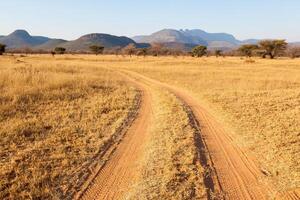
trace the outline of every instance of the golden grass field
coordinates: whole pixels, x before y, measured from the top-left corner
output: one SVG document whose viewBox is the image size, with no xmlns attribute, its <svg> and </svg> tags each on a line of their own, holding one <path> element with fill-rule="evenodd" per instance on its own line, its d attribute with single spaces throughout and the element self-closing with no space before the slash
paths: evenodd
<svg viewBox="0 0 300 200">
<path fill-rule="evenodd" d="M 54 60 L 50 58 L 10 57 L 1 58 L 0 58 L 0 173 L 0 199 L 28 199 L 32 198 L 49 199 L 65 198 L 77 189 L 81 184 L 83 175 L 88 174 L 96 155 L 103 151 L 103 147 L 126 119 L 133 105 L 138 92 L 133 88 L 107 70 L 97 67 L 92 64 L 83 64 L 72 61 L 62 60 Z"/>
<path fill-rule="evenodd" d="M 0 199 L 34 198 L 51 199 L 67 197 L 70 193 L 78 191 L 89 173 L 89 167 L 94 165 L 94 161 L 104 162 L 103 158 L 97 157 L 105 145 L 129 117 L 132 110 L 137 109 L 136 102 L 140 92 L 113 70 L 135 71 L 141 74 L 183 89 L 187 91 L 213 114 L 224 126 L 236 144 L 251 154 L 255 158 L 266 175 L 263 181 L 272 183 L 279 192 L 300 188 L 300 60 L 283 59 L 271 60 L 255 59 L 251 62 L 238 58 L 145 57 L 139 57 L 68 55 L 52 57 L 48 55 L 23 56 L 0 56 Z M 198 198 L 206 198 L 203 180 L 204 170 L 200 164 L 193 162 L 196 152 L 193 142 L 193 131 L 183 104 L 172 94 L 150 85 L 153 89 L 153 119 L 151 125 L 151 138 L 146 147 L 145 159 L 140 163 L 142 181 L 133 186 L 128 198 L 157 199 L 161 198 L 170 199 L 188 199 L 191 193 Z M 191 191 L 195 184 L 199 187 L 197 191 Z"/>
</svg>

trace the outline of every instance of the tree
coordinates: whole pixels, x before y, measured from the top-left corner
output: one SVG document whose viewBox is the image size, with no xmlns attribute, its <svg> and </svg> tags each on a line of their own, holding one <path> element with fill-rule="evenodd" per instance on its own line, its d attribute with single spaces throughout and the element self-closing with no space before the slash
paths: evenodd
<svg viewBox="0 0 300 200">
<path fill-rule="evenodd" d="M 123 48 L 123 52 L 131 57 L 135 52 L 136 51 L 136 47 L 135 44 L 132 43 Z"/>
<path fill-rule="evenodd" d="M 99 54 L 103 54 L 104 48 L 105 47 L 97 45 L 93 45 L 89 47 L 91 51 L 92 52 L 97 55 Z"/>
<path fill-rule="evenodd" d="M 61 47 L 56 47 L 54 50 L 55 53 L 58 54 L 64 54 L 66 50 L 65 48 Z"/>
<path fill-rule="evenodd" d="M 260 49 L 264 50 L 263 58 L 266 58 L 264 57 L 268 56 L 272 59 L 273 59 L 281 54 L 286 50 L 288 43 L 284 40 L 264 40 L 259 43 Z"/>
<path fill-rule="evenodd" d="M 241 54 L 248 57 L 252 57 L 253 56 L 253 52 L 258 49 L 259 49 L 258 45 L 250 44 L 247 44 L 240 46 L 238 50 Z"/>
<path fill-rule="evenodd" d="M 6 47 L 6 45 L 0 43 L 0 55 L 4 55 L 2 54 L 5 53 Z"/>
<path fill-rule="evenodd" d="M 222 52 L 224 51 L 221 50 L 215 50 L 215 56 L 217 57 L 222 56 Z"/>
<path fill-rule="evenodd" d="M 205 46 L 200 46 L 202 45 L 198 46 L 197 46 L 192 49 L 192 56 L 195 57 L 201 57 L 207 54 L 207 47 Z"/>
</svg>

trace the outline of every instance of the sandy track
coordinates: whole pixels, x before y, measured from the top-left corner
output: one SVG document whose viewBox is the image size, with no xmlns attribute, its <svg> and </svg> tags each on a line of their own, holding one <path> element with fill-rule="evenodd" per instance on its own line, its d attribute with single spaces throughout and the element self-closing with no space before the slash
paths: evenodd
<svg viewBox="0 0 300 200">
<path fill-rule="evenodd" d="M 300 198 L 300 188 L 296 188 L 296 189 L 289 191 L 281 193 L 276 197 L 276 200 L 299 200 Z"/>
<path fill-rule="evenodd" d="M 173 93 L 191 110 L 193 116 L 197 122 L 198 127 L 200 123 L 200 130 L 199 134 L 204 143 L 205 149 L 201 148 L 205 153 L 211 169 L 210 176 L 214 186 L 208 186 L 208 190 L 212 189 L 212 193 L 207 195 L 209 199 L 259 200 L 270 199 L 276 195 L 271 186 L 261 182 L 262 178 L 267 175 L 256 165 L 253 159 L 247 152 L 235 145 L 229 135 L 211 114 L 193 98 L 183 90 L 160 82 L 141 75 L 135 72 L 125 71 L 125 73 L 134 79 L 130 80 L 139 87 L 143 92 L 141 109 L 137 118 L 112 156 L 104 167 L 96 177 L 91 185 L 83 195 L 81 199 L 123 199 L 126 192 L 131 185 L 135 183 L 138 178 L 138 170 L 137 161 L 143 157 L 143 148 L 147 139 L 147 131 L 151 121 L 151 90 L 146 86 L 146 82 L 156 85 Z M 281 194 L 277 199 L 298 199 L 299 192 L 293 192 Z"/>
<path fill-rule="evenodd" d="M 211 115 L 192 98 L 185 93 L 177 89 L 172 90 L 190 106 L 201 125 L 201 136 L 204 140 L 208 149 L 210 157 L 211 157 L 220 186 L 221 191 L 226 199 L 267 199 L 267 195 L 273 190 L 264 185 L 258 181 L 263 174 L 250 158 L 241 149 L 234 145 L 231 139 L 219 123 L 215 119 L 212 115 Z"/>
<path fill-rule="evenodd" d="M 260 182 L 260 177 L 266 176 L 246 153 L 233 143 L 233 142 L 227 133 L 212 115 L 194 99 L 184 91 L 180 89 L 160 82 L 133 72 L 126 72 L 133 76 L 161 86 L 175 94 L 179 98 L 187 105 L 190 107 L 200 125 L 201 133 L 201 137 L 205 142 L 208 152 L 208 156 L 211 160 L 213 164 L 212 168 L 217 177 L 214 183 L 215 192 L 219 198 L 229 199 L 246 200 L 259 199 L 257 200 L 269 199 L 273 191 L 271 187 Z"/>
<path fill-rule="evenodd" d="M 137 117 L 116 149 L 103 168 L 101 169 L 92 182 L 80 199 L 92 200 L 95 199 L 103 200 L 104 199 L 108 200 L 113 199 L 123 199 L 126 192 L 130 187 L 138 178 L 138 161 L 143 155 L 143 148 L 147 139 L 148 127 L 150 123 L 152 110 L 151 109 L 151 95 L 149 91 L 142 85 L 132 81 L 142 92 L 142 100 L 139 113 Z"/>
</svg>

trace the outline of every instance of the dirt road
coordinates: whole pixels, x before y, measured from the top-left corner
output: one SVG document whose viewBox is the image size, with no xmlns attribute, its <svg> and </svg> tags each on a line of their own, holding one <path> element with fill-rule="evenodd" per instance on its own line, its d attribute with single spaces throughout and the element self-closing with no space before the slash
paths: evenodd
<svg viewBox="0 0 300 200">
<path fill-rule="evenodd" d="M 272 195 L 272 188 L 260 182 L 260 178 L 266 175 L 257 167 L 257 166 L 247 154 L 247 152 L 242 151 L 239 147 L 234 144 L 232 140 L 223 128 L 211 114 L 186 92 L 176 87 L 165 84 L 133 72 L 128 72 L 131 76 L 138 77 L 142 80 L 150 82 L 159 85 L 163 88 L 167 89 L 173 93 L 190 107 L 200 125 L 201 133 L 201 137 L 206 144 L 208 156 L 211 160 L 213 164 L 213 167 L 217 177 L 217 181 L 215 181 L 215 188 L 218 188 L 222 191 L 217 191 L 217 193 L 221 193 L 224 199 L 247 199 L 251 200 L 256 199 L 261 200 L 271 198 L 267 195 Z"/>
<path fill-rule="evenodd" d="M 84 199 L 122 199 L 127 190 L 135 181 L 138 177 L 136 171 L 138 169 L 137 162 L 143 155 L 143 148 L 147 139 L 147 130 L 151 123 L 151 89 L 143 84 L 146 82 L 153 84 L 171 92 L 175 95 L 190 108 L 193 114 L 200 125 L 200 136 L 205 144 L 204 152 L 211 162 L 211 172 L 214 176 L 213 182 L 214 186 L 214 194 L 208 195 L 211 199 L 257 200 L 270 199 L 275 197 L 275 193 L 271 186 L 261 181 L 267 174 L 257 166 L 253 158 L 249 156 L 248 152 L 238 147 L 229 135 L 211 114 L 195 99 L 182 89 L 159 82 L 134 72 L 124 71 L 127 76 L 131 77 L 133 82 L 143 91 L 141 109 L 137 118 L 116 150 L 105 166 L 96 177 L 91 185 L 81 198 Z M 289 199 L 297 199 L 297 193 L 288 194 L 280 198 Z"/>
</svg>

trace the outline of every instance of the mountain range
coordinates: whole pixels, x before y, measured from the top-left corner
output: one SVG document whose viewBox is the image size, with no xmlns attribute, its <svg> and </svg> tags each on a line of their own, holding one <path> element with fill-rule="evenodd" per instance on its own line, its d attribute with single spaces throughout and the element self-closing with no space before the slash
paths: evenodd
<svg viewBox="0 0 300 200">
<path fill-rule="evenodd" d="M 101 45 L 108 49 L 120 47 L 121 48 L 126 46 L 129 44 L 135 44 L 139 48 L 149 47 L 151 43 L 161 43 L 166 47 L 170 48 L 186 50 L 188 51 L 195 46 L 200 45 L 204 45 L 211 49 L 220 49 L 222 50 L 233 49 L 243 44 L 255 44 L 259 42 L 257 39 L 241 40 L 236 39 L 233 35 L 226 33 L 209 33 L 199 29 L 187 30 L 164 29 L 149 35 L 136 36 L 132 38 L 121 36 L 117 36 L 101 33 L 94 33 L 85 35 L 75 40 L 69 41 L 61 39 L 55 39 L 43 36 L 32 36 L 25 30 L 17 30 L 6 36 L 0 36 L 0 43 L 5 44 L 8 49 L 13 49 L 30 48 L 34 50 L 44 50 L 48 51 L 52 50 L 56 47 L 64 47 L 70 51 L 88 51 L 91 45 Z"/>
<path fill-rule="evenodd" d="M 105 48 L 109 48 L 124 47 L 130 44 L 135 44 L 137 48 L 148 47 L 149 44 L 136 43 L 135 41 L 125 36 L 120 36 L 122 37 L 107 34 L 97 33 L 88 34 L 81 37 L 75 40 L 71 41 L 60 39 L 54 39 L 42 36 L 31 36 L 27 31 L 23 30 L 17 30 L 12 33 L 6 36 L 0 37 L 0 43 L 5 44 L 8 49 L 19 49 L 30 48 L 34 50 L 45 50 L 47 51 L 52 50 L 56 47 L 64 47 L 70 51 L 88 51 L 91 45 L 101 45 L 105 47 Z"/>
<path fill-rule="evenodd" d="M 226 33 L 209 33 L 199 29 L 187 30 L 164 29 L 147 36 L 136 36 L 132 38 L 137 42 L 150 43 L 179 43 L 197 45 L 204 45 L 211 49 L 231 49 L 243 44 L 250 44 L 248 43 L 255 44 L 260 40 L 253 39 L 242 41 L 236 39 L 233 35 Z"/>
</svg>

